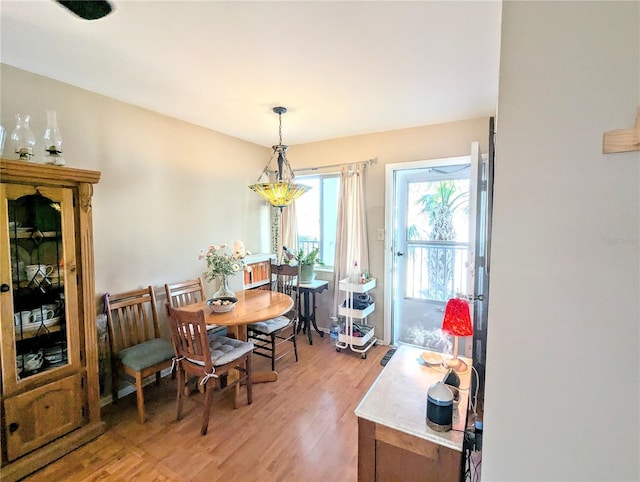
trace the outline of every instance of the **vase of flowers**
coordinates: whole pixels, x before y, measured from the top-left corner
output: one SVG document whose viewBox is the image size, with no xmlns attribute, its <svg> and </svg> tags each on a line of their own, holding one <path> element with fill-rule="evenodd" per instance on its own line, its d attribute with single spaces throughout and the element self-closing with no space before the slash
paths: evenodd
<svg viewBox="0 0 640 482">
<path fill-rule="evenodd" d="M 213 298 L 235 297 L 235 293 L 229 288 L 228 283 L 228 279 L 226 275 L 221 275 L 218 277 L 219 281 L 219 289 L 213 294 Z"/>
<path fill-rule="evenodd" d="M 201 253 L 199 259 L 205 259 L 207 264 L 207 270 L 202 274 L 207 281 L 212 281 L 217 278 L 219 282 L 219 288 L 213 295 L 214 298 L 227 297 L 234 297 L 235 293 L 228 287 L 228 277 L 247 268 L 244 262 L 244 257 L 250 253 L 243 249 L 233 250 L 226 244 L 220 245 L 211 245 L 206 252 Z"/>
</svg>

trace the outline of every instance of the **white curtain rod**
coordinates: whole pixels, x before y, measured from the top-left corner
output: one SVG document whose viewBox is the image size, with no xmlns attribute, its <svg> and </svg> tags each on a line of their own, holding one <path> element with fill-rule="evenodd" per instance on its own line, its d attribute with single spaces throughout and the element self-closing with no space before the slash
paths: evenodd
<svg viewBox="0 0 640 482">
<path fill-rule="evenodd" d="M 349 162 L 324 166 L 312 167 L 296 169 L 292 170 L 295 172 L 308 171 L 312 171 L 331 168 L 337 167 L 341 167 L 347 165 L 364 164 L 365 167 L 370 165 L 377 164 L 377 156 L 376 158 L 372 158 L 365 161 L 355 162 Z"/>
</svg>

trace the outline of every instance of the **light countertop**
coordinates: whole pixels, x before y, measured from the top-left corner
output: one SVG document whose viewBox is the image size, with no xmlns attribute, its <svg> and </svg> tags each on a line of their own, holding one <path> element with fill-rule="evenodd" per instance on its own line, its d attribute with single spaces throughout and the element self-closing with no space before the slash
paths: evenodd
<svg viewBox="0 0 640 482">
<path fill-rule="evenodd" d="M 421 354 L 426 352 L 436 357 L 451 357 L 449 356 L 406 345 L 400 345 L 385 367 L 356 408 L 355 414 L 359 417 L 435 443 L 458 451 L 462 451 L 466 417 L 466 408 L 468 404 L 468 391 L 470 384 L 471 360 L 460 357 L 470 366 L 466 372 L 458 374 L 460 378 L 460 402 L 458 408 L 454 408 L 452 430 L 445 432 L 437 432 L 428 427 L 426 421 L 427 391 L 432 384 L 442 380 L 448 370 L 439 365 L 429 366 L 421 359 Z"/>
</svg>

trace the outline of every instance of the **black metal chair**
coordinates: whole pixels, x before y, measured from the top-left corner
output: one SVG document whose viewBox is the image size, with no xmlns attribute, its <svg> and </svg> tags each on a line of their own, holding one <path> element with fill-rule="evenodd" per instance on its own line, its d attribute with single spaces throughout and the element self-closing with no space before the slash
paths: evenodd
<svg viewBox="0 0 640 482">
<path fill-rule="evenodd" d="M 254 344 L 254 354 L 271 359 L 271 368 L 275 372 L 275 362 L 293 350 L 296 362 L 298 361 L 296 338 L 297 325 L 299 321 L 299 307 L 298 298 L 300 278 L 299 273 L 299 265 L 292 266 L 285 264 L 281 265 L 270 263 L 272 280 L 270 286 L 272 291 L 278 291 L 292 297 L 294 301 L 292 310 L 285 314 L 266 321 L 249 324 L 247 328 L 248 337 Z M 283 344 L 291 343 L 290 349 L 284 349 Z"/>
</svg>

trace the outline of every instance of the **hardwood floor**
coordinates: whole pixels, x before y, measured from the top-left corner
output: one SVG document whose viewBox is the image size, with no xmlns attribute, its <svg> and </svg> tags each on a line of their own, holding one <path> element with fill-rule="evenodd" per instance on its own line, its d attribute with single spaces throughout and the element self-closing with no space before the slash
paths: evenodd
<svg viewBox="0 0 640 482">
<path fill-rule="evenodd" d="M 357 477 L 357 422 L 354 409 L 382 369 L 380 361 L 388 349 L 383 345 L 371 349 L 366 360 L 349 350 L 337 353 L 326 335 L 323 339 L 314 333 L 314 345 L 310 346 L 302 334 L 298 339 L 299 363 L 294 362 L 293 355 L 288 355 L 278 362 L 279 380 L 273 383 L 254 384 L 253 404 L 247 407 L 245 391 L 241 389 L 239 409 L 233 409 L 233 390 L 214 401 L 208 434 L 201 438 L 199 430 L 203 408 L 201 393 L 193 394 L 185 403 L 182 420 L 175 421 L 175 381 L 164 377 L 160 384 L 144 387 L 148 420 L 144 426 L 137 423 L 135 393 L 103 409 L 103 418 L 107 423 L 107 433 L 28 477 L 26 481 L 92 481 L 96 480 L 183 481 L 284 481 L 355 481 Z M 269 369 L 269 359 L 253 356 L 254 370 Z"/>
</svg>

